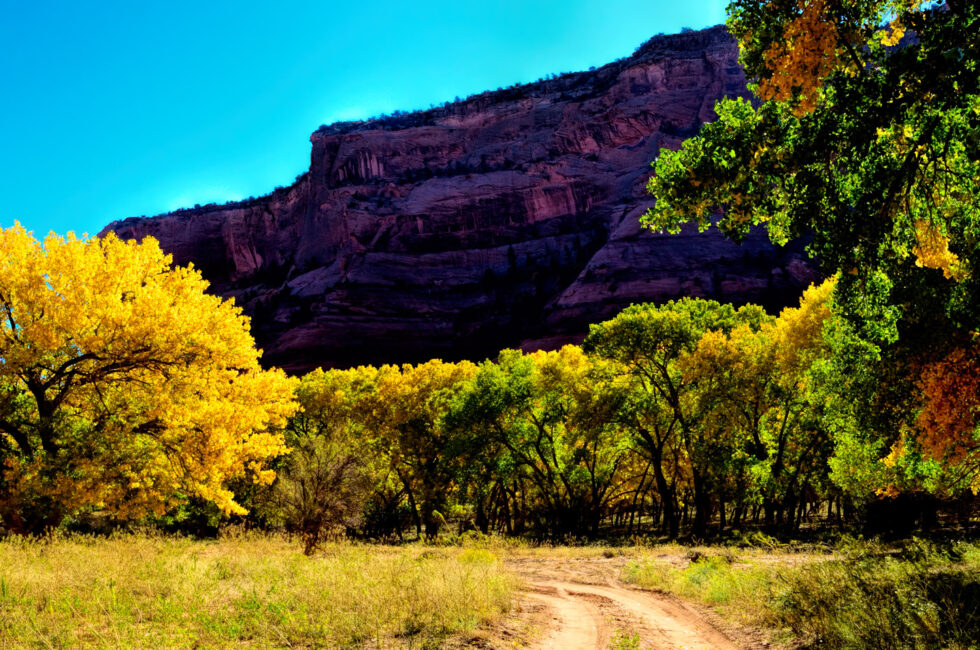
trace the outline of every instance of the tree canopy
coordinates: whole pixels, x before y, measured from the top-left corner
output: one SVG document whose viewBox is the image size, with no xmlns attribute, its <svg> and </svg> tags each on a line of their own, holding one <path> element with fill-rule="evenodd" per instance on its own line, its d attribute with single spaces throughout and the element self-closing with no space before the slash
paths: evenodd
<svg viewBox="0 0 980 650">
<path fill-rule="evenodd" d="M 812 237 L 810 250 L 827 273 L 842 273 L 837 289 L 837 309 L 860 324 L 865 335 L 881 341 L 895 341 L 901 320 L 910 325 L 944 316 L 954 325 L 975 329 L 978 319 L 975 264 L 977 260 L 980 160 L 980 24 L 975 2 L 950 2 L 938 8 L 922 2 L 866 0 L 737 0 L 729 5 L 729 28 L 739 41 L 741 60 L 761 102 L 725 99 L 716 105 L 718 118 L 675 152 L 662 152 L 648 187 L 658 200 L 644 219 L 649 228 L 675 230 L 692 219 L 704 230 L 723 209 L 716 225 L 736 240 L 744 236 L 751 225 L 763 224 L 777 244 L 802 235 Z"/>
<path fill-rule="evenodd" d="M 246 319 L 233 303 L 204 293 L 207 284 L 192 267 L 175 267 L 153 239 L 123 242 L 113 235 L 90 239 L 49 235 L 41 244 L 19 225 L 0 231 L 0 514 L 10 529 L 35 533 L 82 509 L 100 509 L 122 517 L 162 512 L 187 495 L 215 502 L 226 513 L 244 513 L 226 484 L 231 479 L 250 475 L 255 482 L 270 482 L 273 477 L 265 462 L 287 450 L 278 429 L 294 411 L 293 382 L 280 370 L 262 370 Z"/>
<path fill-rule="evenodd" d="M 822 331 L 830 318 L 831 281 L 805 291 L 799 306 L 772 317 L 756 305 L 738 307 L 690 297 L 660 305 L 635 305 L 611 320 L 593 326 L 584 347 L 568 345 L 554 351 L 502 350 L 495 361 L 450 363 L 436 360 L 414 365 L 317 370 L 302 379 L 297 395 L 303 407 L 286 428 L 292 454 L 282 465 L 271 499 L 282 521 L 314 545 L 326 529 L 385 539 L 414 523 L 418 535 L 435 536 L 453 519 L 462 531 L 469 528 L 551 538 L 594 537 L 610 529 L 628 533 L 654 526 L 673 538 L 687 528 L 694 537 L 708 537 L 715 520 L 722 529 L 751 520 L 777 528 L 796 529 L 817 503 L 839 501 L 841 493 L 829 478 L 830 439 L 822 367 L 830 353 Z"/>
</svg>

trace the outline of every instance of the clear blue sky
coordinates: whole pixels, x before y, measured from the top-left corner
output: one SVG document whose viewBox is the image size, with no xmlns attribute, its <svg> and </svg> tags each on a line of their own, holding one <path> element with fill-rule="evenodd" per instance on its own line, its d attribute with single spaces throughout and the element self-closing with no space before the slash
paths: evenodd
<svg viewBox="0 0 980 650">
<path fill-rule="evenodd" d="M 94 233 L 114 219 L 260 195 L 287 184 L 308 167 L 309 136 L 320 124 L 418 108 L 517 82 L 528 82 L 551 73 L 581 70 L 626 56 L 650 36 L 723 23 L 726 0 L 501 0 L 314 2 L 279 0 L 269 2 L 202 0 L 102 2 L 95 1 L 0 0 L 0 226 L 19 220 L 39 236 L 50 230 Z"/>
</svg>

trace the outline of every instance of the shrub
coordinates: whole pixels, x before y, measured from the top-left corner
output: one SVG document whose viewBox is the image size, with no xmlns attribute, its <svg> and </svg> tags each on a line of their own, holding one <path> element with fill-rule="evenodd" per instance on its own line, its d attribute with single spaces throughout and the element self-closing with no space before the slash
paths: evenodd
<svg viewBox="0 0 980 650">
<path fill-rule="evenodd" d="M 325 538 L 338 535 L 346 529 L 360 525 L 365 505 L 372 490 L 372 485 L 363 461 L 323 436 L 312 436 L 298 440 L 273 487 L 271 500 L 274 512 L 280 517 L 286 529 L 299 535 L 303 541 L 305 554 L 312 555 Z"/>
<path fill-rule="evenodd" d="M 844 559 L 810 563 L 784 575 L 785 587 L 774 603 L 774 622 L 787 626 L 813 643 L 834 647 L 863 648 L 928 648 L 975 647 L 980 635 L 980 568 L 959 562 L 958 554 L 917 543 L 900 555 L 858 553 Z"/>
</svg>

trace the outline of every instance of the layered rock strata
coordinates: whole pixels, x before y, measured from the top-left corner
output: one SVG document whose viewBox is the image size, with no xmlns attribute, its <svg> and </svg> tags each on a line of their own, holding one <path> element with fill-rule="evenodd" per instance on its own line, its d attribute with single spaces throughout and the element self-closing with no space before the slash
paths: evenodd
<svg viewBox="0 0 980 650">
<path fill-rule="evenodd" d="M 194 262 L 220 296 L 233 297 L 250 316 L 265 361 L 299 373 L 314 367 L 464 358 L 482 359 L 505 347 L 549 347 L 581 339 L 589 324 L 612 316 L 630 303 L 698 296 L 736 303 L 758 302 L 772 309 L 791 303 L 816 276 L 798 244 L 776 249 L 759 231 L 737 246 L 714 231 L 663 235 L 640 230 L 638 218 L 653 202 L 644 190 L 652 162 L 662 147 L 675 148 L 713 116 L 713 103 L 722 96 L 748 96 L 734 41 L 721 27 L 652 39 L 630 57 L 600 68 L 483 94 L 427 111 L 322 127 L 312 135 L 311 168 L 291 186 L 258 199 L 115 222 L 106 227 L 125 238 L 156 237 L 178 263 Z"/>
</svg>

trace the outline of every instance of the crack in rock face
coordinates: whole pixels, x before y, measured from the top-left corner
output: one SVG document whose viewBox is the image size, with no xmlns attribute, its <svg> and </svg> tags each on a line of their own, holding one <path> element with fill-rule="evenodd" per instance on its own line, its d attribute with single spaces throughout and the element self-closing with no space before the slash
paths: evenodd
<svg viewBox="0 0 980 650">
<path fill-rule="evenodd" d="M 697 32 L 655 37 L 631 56 L 598 69 L 486 93 L 427 111 L 319 128 L 312 136 L 311 168 L 288 187 L 251 201 L 183 210 L 150 218 L 130 218 L 105 227 L 124 238 L 156 237 L 178 264 L 194 263 L 211 283 L 211 291 L 237 301 L 248 315 L 265 363 L 301 373 L 314 367 L 485 358 L 505 347 L 550 348 L 582 339 L 590 323 L 610 318 L 626 305 L 695 296 L 735 303 L 757 302 L 773 310 L 792 303 L 817 275 L 799 243 L 774 248 L 760 229 L 738 246 L 714 231 L 662 235 L 641 230 L 637 219 L 653 204 L 644 187 L 660 147 L 675 148 L 713 116 L 713 102 L 724 96 L 749 96 L 734 41 L 721 26 Z"/>
</svg>

